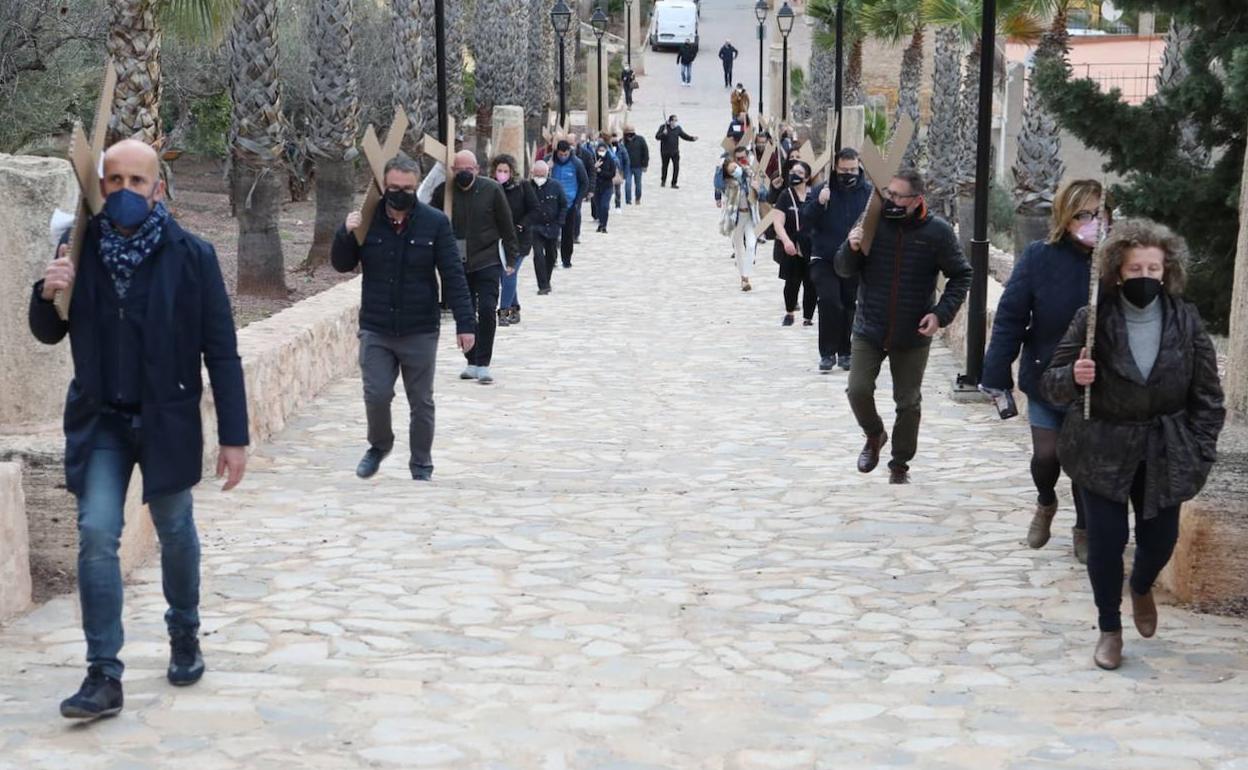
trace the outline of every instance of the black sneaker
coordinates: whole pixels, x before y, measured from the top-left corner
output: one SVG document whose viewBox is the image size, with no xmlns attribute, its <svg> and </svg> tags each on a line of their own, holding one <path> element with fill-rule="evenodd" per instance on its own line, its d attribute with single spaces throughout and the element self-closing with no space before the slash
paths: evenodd
<svg viewBox="0 0 1248 770">
<path fill-rule="evenodd" d="M 89 667 L 87 676 L 76 694 L 64 700 L 60 705 L 60 710 L 63 717 L 70 719 L 92 720 L 97 718 L 114 716 L 122 710 L 124 700 L 121 682 L 115 678 L 105 675 L 100 667 L 94 665 Z"/>
<path fill-rule="evenodd" d="M 431 481 L 433 470 L 432 466 L 412 465 L 410 468 L 412 479 L 418 481 Z"/>
<path fill-rule="evenodd" d="M 356 474 L 359 478 L 366 479 L 372 477 L 379 469 L 381 463 L 388 455 L 390 451 L 382 451 L 376 448 L 370 447 L 366 452 L 364 456 L 359 463 L 356 470 Z"/>
<path fill-rule="evenodd" d="M 821 373 L 827 373 L 832 371 L 835 366 L 835 357 L 824 357 L 820 360 L 818 368 Z"/>
<path fill-rule="evenodd" d="M 171 633 L 170 645 L 171 655 L 167 673 L 168 682 L 176 686 L 187 686 L 198 682 L 205 671 L 205 667 L 196 633 L 192 631 L 179 631 Z"/>
<path fill-rule="evenodd" d="M 852 354 L 845 354 L 843 355 L 838 355 L 838 364 L 841 369 L 848 372 L 852 366 Z"/>
<path fill-rule="evenodd" d="M 548 287 L 544 288 L 538 289 L 538 295 L 541 296 L 549 295 L 551 293 L 551 289 Z"/>
</svg>

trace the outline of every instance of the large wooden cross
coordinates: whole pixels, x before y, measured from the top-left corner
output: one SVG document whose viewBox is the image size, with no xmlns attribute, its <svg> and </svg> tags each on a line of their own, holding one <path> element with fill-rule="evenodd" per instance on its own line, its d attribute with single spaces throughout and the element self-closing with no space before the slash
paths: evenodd
<svg viewBox="0 0 1248 770">
<path fill-rule="evenodd" d="M 821 177 L 826 181 L 830 181 L 832 177 L 831 166 L 834 162 L 836 112 L 829 111 L 827 120 L 824 151 L 811 162 L 812 174 L 811 186 Z"/>
<path fill-rule="evenodd" d="M 882 191 L 900 168 L 905 153 L 915 129 L 913 121 L 907 116 L 902 116 L 890 147 L 887 162 L 872 141 L 866 141 L 860 151 L 860 155 L 863 166 L 874 187 L 874 192 L 861 220 L 863 235 L 861 252 L 868 255 L 882 213 L 883 203 Z"/>
<path fill-rule="evenodd" d="M 377 209 L 381 202 L 385 191 L 385 165 L 399 153 L 402 141 L 410 124 L 402 105 L 396 107 L 395 114 L 384 144 L 379 141 L 373 125 L 367 127 L 361 142 L 361 146 L 370 169 L 373 183 L 369 185 L 364 202 L 361 207 L 361 221 L 354 232 L 358 244 L 363 245 Z"/>
<path fill-rule="evenodd" d="M 435 138 L 425 133 L 422 142 L 422 150 L 425 155 L 443 164 L 446 171 L 446 180 L 444 184 L 443 203 L 443 210 L 448 219 L 452 219 L 453 207 L 453 174 L 452 170 L 455 156 L 454 141 L 456 126 L 454 118 L 448 115 L 446 128 L 447 144 L 443 144 Z"/>
<path fill-rule="evenodd" d="M 91 137 L 86 136 L 81 122 L 75 122 L 69 145 L 69 160 L 80 189 L 79 201 L 75 211 L 75 219 L 70 233 L 67 254 L 74 267 L 78 265 L 89 219 L 102 210 L 104 200 L 101 185 L 101 161 L 108 128 L 112 113 L 112 105 L 117 79 L 115 68 L 110 58 L 106 63 L 104 76 Z M 68 320 L 72 291 L 64 290 L 56 293 L 54 303 L 61 320 Z"/>
</svg>

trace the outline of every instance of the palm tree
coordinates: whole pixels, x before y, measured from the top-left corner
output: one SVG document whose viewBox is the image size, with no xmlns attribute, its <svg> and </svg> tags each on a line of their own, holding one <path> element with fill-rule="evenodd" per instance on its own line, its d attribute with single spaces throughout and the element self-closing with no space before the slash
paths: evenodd
<svg viewBox="0 0 1248 770">
<path fill-rule="evenodd" d="M 864 6 L 861 13 L 861 25 L 864 33 L 898 46 L 903 40 L 910 39 L 903 53 L 899 83 L 898 102 L 889 136 L 894 135 L 902 116 L 908 116 L 914 123 L 916 131 L 905 151 L 903 162 L 906 166 L 917 168 L 920 148 L 918 127 L 920 123 L 919 94 L 922 81 L 923 50 L 925 34 L 925 28 L 921 12 L 922 5 L 921 0 L 878 0 Z"/>
<path fill-rule="evenodd" d="M 466 113 L 465 97 L 462 77 L 465 70 L 465 58 L 467 22 L 465 17 L 467 0 L 448 0 L 445 4 L 446 28 L 446 70 L 448 82 L 448 114 L 461 123 Z"/>
<path fill-rule="evenodd" d="M 1176 85 L 1187 77 L 1190 69 L 1184 59 L 1186 50 L 1192 43 L 1195 31 L 1195 27 L 1172 18 L 1169 28 L 1164 38 L 1165 44 L 1161 67 L 1155 78 L 1157 91 Z M 1211 154 L 1202 144 L 1198 135 L 1196 124 L 1190 120 L 1183 120 L 1180 124 L 1180 150 L 1190 163 L 1199 168 L 1208 168 L 1211 160 Z"/>
<path fill-rule="evenodd" d="M 1012 170 L 1018 214 L 1027 219 L 1029 227 L 1016 227 L 1016 245 L 1024 245 L 1037 235 L 1038 229 L 1046 223 L 1052 207 L 1053 199 L 1064 172 L 1064 165 L 1061 159 L 1061 136 L 1056 120 L 1044 106 L 1038 88 L 1029 87 L 1023 109 L 1022 127 L 1017 140 L 1017 155 Z M 1064 61 L 1069 49 L 1069 36 L 1067 21 L 1071 0 L 1059 0 L 1052 19 L 1034 54 L 1035 63 L 1052 59 Z"/>
<path fill-rule="evenodd" d="M 494 23 L 477 25 L 472 53 L 475 63 L 475 86 L 476 128 L 478 150 L 483 154 L 491 137 L 493 107 L 504 104 L 524 105 L 527 80 L 525 68 L 527 61 L 522 44 L 529 37 L 528 5 L 516 0 L 478 0 L 478 18 L 494 20 Z"/>
<path fill-rule="evenodd" d="M 434 25 L 431 21 L 434 15 L 434 0 L 412 0 L 417 7 L 418 19 L 426 20 L 420 38 L 416 85 L 416 101 L 407 109 L 411 125 L 409 132 L 409 140 L 419 141 L 425 134 L 435 137 L 439 135 L 437 97 L 436 64 L 436 42 L 434 38 Z"/>
<path fill-rule="evenodd" d="M 422 66 L 421 34 L 422 20 L 432 19 L 432 3 L 430 3 L 429 16 L 421 16 L 422 9 L 418 0 L 391 0 L 392 35 L 394 56 L 394 69 L 393 76 L 395 104 L 402 106 L 409 116 L 417 115 L 423 100 L 431 97 L 422 92 Z M 420 121 L 412 120 L 403 143 L 404 148 L 410 153 L 423 136 L 424 128 Z M 436 116 L 436 104 L 433 112 Z M 432 28 L 432 24 L 425 25 Z"/>
<path fill-rule="evenodd" d="M 826 125 L 826 111 L 835 108 L 835 91 L 836 63 L 835 58 L 836 0 L 811 0 L 806 13 L 817 22 L 804 107 L 809 114 L 816 139 L 821 139 Z M 843 26 L 848 47 L 844 64 L 842 106 L 862 105 L 865 101 L 865 93 L 862 85 L 863 67 L 864 32 L 861 23 L 861 13 L 866 0 L 847 0 L 844 5 Z"/>
<path fill-rule="evenodd" d="M 310 30 L 313 56 L 309 130 L 306 145 L 316 164 L 316 217 L 313 240 L 304 264 L 310 270 L 327 261 L 334 231 L 352 209 L 359 107 L 358 86 L 352 64 L 354 0 L 318 0 Z"/>
<path fill-rule="evenodd" d="M 932 98 L 931 103 L 932 115 L 927 137 L 928 165 L 928 190 L 927 201 L 934 212 L 951 221 L 956 218 L 956 169 L 958 160 L 959 118 L 958 91 L 961 80 L 961 37 L 957 29 L 947 26 L 936 29 Z"/>
<path fill-rule="evenodd" d="M 550 3 L 546 0 L 528 0 L 532 31 L 527 42 L 527 72 L 524 104 L 529 125 L 527 133 L 536 138 L 544 127 L 548 109 L 555 99 L 556 77 L 556 54 L 557 42 L 552 25 L 549 20 Z"/>
<path fill-rule="evenodd" d="M 241 0 L 228 43 L 231 67 L 230 88 L 233 108 L 230 135 L 232 194 L 236 205 L 239 231 L 237 291 L 243 294 L 286 297 L 285 270 L 278 221 L 284 185 L 281 176 L 286 125 L 281 109 L 281 85 L 277 71 L 277 0 Z"/>
<path fill-rule="evenodd" d="M 158 147 L 162 137 L 160 114 L 162 88 L 160 55 L 164 31 L 167 26 L 181 39 L 218 42 L 229 22 L 237 0 L 108 0 L 109 25 L 106 49 L 116 68 L 118 76 L 113 105 L 114 122 L 110 131 L 110 141 L 125 138 L 136 138 Z"/>
</svg>

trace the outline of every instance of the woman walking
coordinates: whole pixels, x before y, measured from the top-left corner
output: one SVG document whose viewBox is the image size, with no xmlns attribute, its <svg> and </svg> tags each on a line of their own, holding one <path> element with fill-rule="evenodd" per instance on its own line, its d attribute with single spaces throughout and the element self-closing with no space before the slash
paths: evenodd
<svg viewBox="0 0 1248 770">
<path fill-rule="evenodd" d="M 499 154 L 491 164 L 491 176 L 502 186 L 511 211 L 513 224 L 519 244 L 519 249 L 514 271 L 509 273 L 505 271 L 502 277 L 498 321 L 499 326 L 507 326 L 520 323 L 520 304 L 518 298 L 517 284 L 521 265 L 532 248 L 532 238 L 528 230 L 529 221 L 538 208 L 536 187 L 518 177 L 516 160 L 508 154 Z"/>
<path fill-rule="evenodd" d="M 595 151 L 594 173 L 590 175 L 596 177 L 596 185 L 594 192 L 596 203 L 598 227 L 597 232 L 606 234 L 610 211 L 610 205 L 614 190 L 614 182 L 617 172 L 617 166 L 608 151 L 608 145 L 604 138 L 597 145 Z"/>
<path fill-rule="evenodd" d="M 774 197 L 773 209 L 767 219 L 777 212 L 784 217 L 783 226 L 787 239 L 778 239 L 774 246 L 773 259 L 779 264 L 779 276 L 784 282 L 784 300 L 786 311 L 782 321 L 783 326 L 794 326 L 799 294 L 801 294 L 804 326 L 812 326 L 816 305 L 816 291 L 809 273 L 810 240 L 808 236 L 801 233 L 801 210 L 809 199 L 808 185 L 812 169 L 806 161 L 794 160 L 785 164 L 784 185 Z M 775 233 L 776 227 L 772 224 L 768 229 Z"/>
<path fill-rule="evenodd" d="M 750 278 L 757 251 L 756 229 L 760 220 L 757 193 L 755 187 L 754 174 L 749 165 L 749 148 L 738 147 L 731 158 L 726 158 L 722 164 L 716 182 L 717 205 L 721 208 L 720 233 L 730 238 L 740 277 L 741 291 L 748 292 L 752 290 Z"/>
<path fill-rule="evenodd" d="M 1026 393 L 1033 448 L 1030 469 L 1037 492 L 1036 506 L 1026 540 L 1032 549 L 1040 549 L 1050 540 L 1052 523 L 1058 509 L 1056 486 L 1061 474 L 1057 448 L 1059 431 L 1066 409 L 1047 402 L 1040 393 L 1039 379 L 1078 310 L 1087 305 L 1091 255 L 1107 228 L 1108 216 L 1101 184 L 1094 180 L 1074 180 L 1061 187 L 1053 202 L 1050 230 L 1047 240 L 1031 242 L 1017 262 L 999 304 L 983 369 L 982 386 L 989 391 L 1011 391 L 1015 385 L 1011 366 L 1019 360 L 1018 388 Z M 1074 555 L 1079 562 L 1087 564 L 1087 538 L 1084 506 L 1077 492 L 1073 493 L 1077 519 L 1072 531 Z"/>
<path fill-rule="evenodd" d="M 1134 510 L 1136 547 L 1129 584 L 1134 624 L 1142 637 L 1152 637 L 1159 619 L 1152 593 L 1153 583 L 1169 559 L 1178 537 L 1180 505 L 1201 491 L 1216 456 L 1216 444 L 1226 415 L 1214 347 L 1194 306 L 1181 299 L 1186 273 L 1187 244 L 1168 229 L 1145 219 L 1119 224 L 1099 249 L 1100 296 L 1095 317 L 1095 345 L 1087 349 L 1088 308 L 1079 310 L 1041 379 L 1041 394 L 1051 405 L 1071 406 L 1062 427 L 1058 450 L 1062 466 L 1073 479 L 1084 502 L 1088 531 L 1088 567 L 1101 633 L 1093 656 L 1097 666 L 1110 671 L 1121 666 L 1123 641 L 1120 610 L 1123 580 L 1123 555 L 1129 536 L 1128 502 Z M 1091 397 L 1091 418 L 1085 420 L 1078 402 Z"/>
</svg>

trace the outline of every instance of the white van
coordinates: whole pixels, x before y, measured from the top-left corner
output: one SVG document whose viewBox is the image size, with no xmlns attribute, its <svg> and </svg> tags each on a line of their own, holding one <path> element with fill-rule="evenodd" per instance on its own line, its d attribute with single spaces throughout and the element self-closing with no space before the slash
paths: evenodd
<svg viewBox="0 0 1248 770">
<path fill-rule="evenodd" d="M 698 42 L 698 5 L 692 0 L 658 0 L 653 8 L 649 39 L 652 51 L 662 48 L 678 48 L 687 40 L 692 40 L 696 46 Z"/>
</svg>

